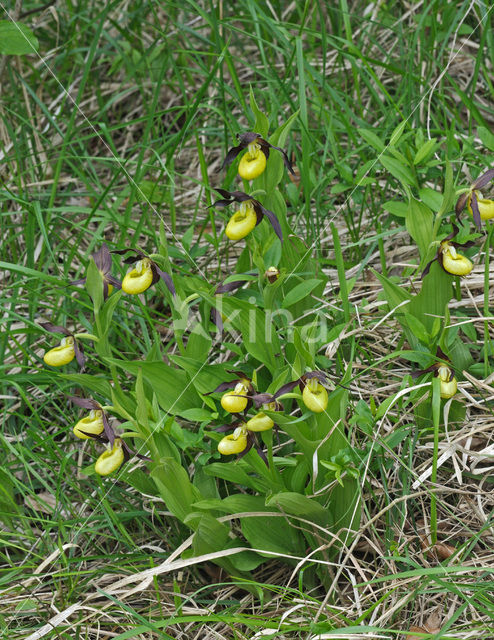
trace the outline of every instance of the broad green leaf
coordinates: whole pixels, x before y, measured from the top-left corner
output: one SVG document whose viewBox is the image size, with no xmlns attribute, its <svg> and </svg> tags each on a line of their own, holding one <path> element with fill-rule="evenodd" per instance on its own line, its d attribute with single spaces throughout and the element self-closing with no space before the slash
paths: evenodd
<svg viewBox="0 0 494 640">
<path fill-rule="evenodd" d="M 417 151 L 414 158 L 414 165 L 420 164 L 424 160 L 428 158 L 431 155 L 435 148 L 437 143 L 435 138 L 432 138 L 424 143 Z"/>
<path fill-rule="evenodd" d="M 328 395 L 328 405 L 325 411 L 314 416 L 314 421 L 316 425 L 316 430 L 314 434 L 317 440 L 324 440 L 323 444 L 318 447 L 318 453 L 319 459 L 328 459 L 337 454 L 340 449 L 348 446 L 344 428 L 345 417 L 348 412 L 348 390 L 343 387 L 337 387 Z M 328 433 L 331 433 L 330 437 L 326 437 Z"/>
<path fill-rule="evenodd" d="M 109 362 L 136 376 L 141 368 L 143 377 L 153 390 L 162 409 L 173 415 L 180 415 L 184 411 L 201 406 L 202 402 L 187 375 L 184 371 L 170 366 L 163 362 L 133 361 L 125 361 L 108 357 Z"/>
<path fill-rule="evenodd" d="M 242 469 L 239 465 L 232 462 L 228 462 L 226 463 L 214 463 L 207 465 L 204 469 L 205 473 L 234 483 L 240 486 L 247 487 L 260 492 L 264 492 L 269 488 L 267 484 L 263 479 L 252 476 Z"/>
<path fill-rule="evenodd" d="M 411 301 L 411 296 L 404 288 L 400 287 L 383 275 L 372 269 L 373 274 L 377 277 L 383 287 L 384 292 L 389 306 L 392 309 L 396 307 L 407 300 Z M 408 306 L 402 305 L 406 308 Z"/>
<path fill-rule="evenodd" d="M 405 218 L 407 214 L 409 206 L 407 202 L 399 201 L 386 201 L 382 206 L 383 209 L 388 212 L 401 218 Z"/>
<path fill-rule="evenodd" d="M 156 462 L 151 464 L 151 476 L 156 484 L 158 490 L 167 507 L 177 518 L 183 522 L 187 516 L 192 512 L 192 504 L 201 498 L 200 494 L 190 481 L 187 473 L 180 463 L 171 458 L 164 458 L 158 463 Z"/>
<path fill-rule="evenodd" d="M 136 380 L 135 388 L 136 404 L 136 417 L 137 421 L 147 429 L 149 427 L 149 423 L 147 403 L 144 387 L 143 380 L 142 371 L 143 370 L 139 369 Z"/>
<path fill-rule="evenodd" d="M 413 175 L 408 167 L 396 159 L 391 157 L 387 155 L 383 155 L 380 157 L 380 161 L 385 168 L 390 173 L 401 182 L 404 187 L 411 186 L 415 185 L 415 180 Z"/>
<path fill-rule="evenodd" d="M 409 311 L 410 302 L 413 298 L 410 294 L 383 275 L 373 269 L 372 271 L 383 287 L 384 293 L 389 306 L 390 310 L 394 310 L 394 314 L 402 326 L 404 330 L 407 339 L 411 347 L 415 348 L 417 344 L 417 341 L 413 333 L 409 328 L 407 323 L 404 321 L 403 314 Z"/>
<path fill-rule="evenodd" d="M 484 146 L 490 151 L 494 151 L 494 134 L 490 130 L 483 126 L 479 126 L 477 130 L 478 135 Z"/>
<path fill-rule="evenodd" d="M 254 305 L 246 301 L 231 297 L 223 297 L 221 303 L 223 312 L 231 321 L 234 327 L 241 332 L 244 347 L 251 355 L 272 370 L 276 369 L 277 365 L 276 354 L 280 352 L 279 339 L 270 317 Z"/>
<path fill-rule="evenodd" d="M 451 163 L 446 159 L 446 165 L 444 181 L 443 198 L 442 203 L 437 215 L 440 216 L 449 211 L 453 206 L 455 198 L 455 190 L 453 178 L 453 173 Z"/>
<path fill-rule="evenodd" d="M 389 146 L 393 146 L 397 144 L 402 135 L 405 128 L 407 124 L 407 120 L 404 120 L 396 127 L 391 135 L 389 142 Z"/>
<path fill-rule="evenodd" d="M 383 142 L 372 130 L 368 129 L 359 128 L 357 131 L 364 140 L 371 146 L 380 153 L 385 150 L 385 145 Z"/>
<path fill-rule="evenodd" d="M 404 317 L 405 322 L 407 323 L 410 329 L 417 338 L 417 339 L 426 344 L 428 344 L 430 340 L 430 336 L 423 323 L 417 318 L 413 315 L 405 312 Z"/>
<path fill-rule="evenodd" d="M 275 150 L 271 150 L 268 160 L 265 181 L 265 189 L 268 194 L 272 194 L 284 176 L 285 170 L 282 154 Z M 287 121 L 280 126 L 270 137 L 268 141 L 276 147 L 284 148 L 286 144 L 286 140 L 293 124 L 300 111 L 297 111 L 289 117 Z M 279 215 L 280 211 L 273 207 L 273 211 Z M 269 202 L 266 203 L 267 209 L 271 206 Z"/>
<path fill-rule="evenodd" d="M 200 515 L 198 522 L 194 528 L 196 532 L 194 536 L 192 548 L 195 556 L 201 555 L 221 550 L 226 548 L 229 538 L 229 534 L 230 530 L 228 526 L 220 522 L 209 514 L 205 513 Z M 190 519 L 187 519 L 187 524 L 190 524 Z"/>
<path fill-rule="evenodd" d="M 257 104 L 252 87 L 250 87 L 249 95 L 250 101 L 250 106 L 256 119 L 253 130 L 264 138 L 266 139 L 269 129 L 269 121 L 267 117 L 260 109 Z"/>
<path fill-rule="evenodd" d="M 276 505 L 281 512 L 311 521 L 321 526 L 328 526 L 330 523 L 330 514 L 328 510 L 323 507 L 316 501 L 298 493 L 292 492 L 280 492 L 266 499 L 266 506 Z"/>
<path fill-rule="evenodd" d="M 242 572 L 251 571 L 255 569 L 259 566 L 266 561 L 264 557 L 253 551 L 244 551 L 229 557 L 229 559 L 235 569 Z"/>
<path fill-rule="evenodd" d="M 0 20 L 0 54 L 13 55 L 23 55 L 37 52 L 39 48 L 39 44 L 38 40 L 33 33 L 28 27 L 21 23 L 8 20 Z"/>
<path fill-rule="evenodd" d="M 457 336 L 452 342 L 448 349 L 448 354 L 455 370 L 459 374 L 465 370 L 468 370 L 474 361 L 468 345 L 463 342 Z"/>
<path fill-rule="evenodd" d="M 409 202 L 409 206 L 406 218 L 406 226 L 409 233 L 412 238 L 416 243 L 419 249 L 422 260 L 426 257 L 432 237 L 433 223 L 433 213 L 425 204 L 411 197 Z"/>
<path fill-rule="evenodd" d="M 453 294 L 452 283 L 454 277 L 444 271 L 440 266 L 437 261 L 434 261 L 428 274 L 422 281 L 422 287 L 420 291 L 411 301 L 407 308 L 407 312 L 412 314 L 422 322 L 428 332 L 432 333 L 434 321 L 436 317 L 443 319 L 445 315 L 446 308 Z"/>
<path fill-rule="evenodd" d="M 187 357 L 194 359 L 205 361 L 207 360 L 210 350 L 212 342 L 211 337 L 205 333 L 201 326 L 199 323 L 189 335 L 185 352 Z"/>
<path fill-rule="evenodd" d="M 73 382 L 84 389 L 97 393 L 109 400 L 111 396 L 111 387 L 109 381 L 102 377 L 94 375 L 75 373 L 73 374 L 60 374 L 62 378 L 64 378 Z"/>
<path fill-rule="evenodd" d="M 199 408 L 193 408 L 182 412 L 181 416 L 187 420 L 194 422 L 203 422 L 211 419 L 211 412 L 205 409 Z"/>
<path fill-rule="evenodd" d="M 269 140 L 270 144 L 284 148 L 289 134 L 292 127 L 295 121 L 299 114 L 300 110 L 296 110 L 286 121 L 286 122 L 279 126 L 272 135 Z"/>
<path fill-rule="evenodd" d="M 424 203 L 433 211 L 438 212 L 440 209 L 444 198 L 442 194 L 438 191 L 429 187 L 426 187 L 419 190 L 419 194 L 420 200 Z"/>
<path fill-rule="evenodd" d="M 242 533 L 254 549 L 260 552 L 265 551 L 271 551 L 285 555 L 293 555 L 298 556 L 304 553 L 305 542 L 302 536 L 296 528 L 289 525 L 285 517 L 275 517 L 255 516 L 257 517 L 241 518 L 241 525 Z"/>
<path fill-rule="evenodd" d="M 91 257 L 87 268 L 86 277 L 86 289 L 92 301 L 95 314 L 98 314 L 100 309 L 103 304 L 103 278 L 101 273 L 95 263 L 93 258 Z"/>
<path fill-rule="evenodd" d="M 230 514 L 254 512 L 263 512 L 268 510 L 265 503 L 265 499 L 260 496 L 254 496 L 246 494 L 235 494 L 222 499 L 218 499 L 202 500 L 194 504 L 194 508 L 219 511 Z"/>
<path fill-rule="evenodd" d="M 192 384 L 197 391 L 202 394 L 211 392 L 221 383 L 231 379 L 231 374 L 227 374 L 227 370 L 231 367 L 227 364 L 215 364 L 209 365 L 204 363 L 204 359 L 200 360 L 182 356 L 170 356 L 170 360 L 180 368 L 187 372 Z"/>
<path fill-rule="evenodd" d="M 121 291 L 114 291 L 108 298 L 104 303 L 102 308 L 100 309 L 99 318 L 101 329 L 104 336 L 109 331 L 115 309 L 120 300 L 124 293 L 120 290 Z"/>
<path fill-rule="evenodd" d="M 313 279 L 308 279 L 301 282 L 288 292 L 284 298 L 282 304 L 282 308 L 287 308 L 301 300 L 307 296 L 309 296 L 314 289 L 323 281 L 315 278 Z"/>
<path fill-rule="evenodd" d="M 361 514 L 360 499 L 360 487 L 357 479 L 345 475 L 343 486 L 337 483 L 331 492 L 330 497 L 330 503 L 331 514 L 333 518 L 333 527 L 335 532 L 340 532 L 340 538 L 347 548 L 353 540 L 353 535 L 349 529 L 355 532 L 359 530 Z"/>
</svg>

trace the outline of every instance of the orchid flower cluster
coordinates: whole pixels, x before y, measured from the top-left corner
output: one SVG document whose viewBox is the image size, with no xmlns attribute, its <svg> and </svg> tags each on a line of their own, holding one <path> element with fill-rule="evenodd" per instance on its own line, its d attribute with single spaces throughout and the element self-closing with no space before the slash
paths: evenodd
<svg viewBox="0 0 494 640">
<path fill-rule="evenodd" d="M 433 263 L 437 261 L 443 270 L 450 275 L 465 277 L 472 271 L 473 267 L 471 260 L 459 251 L 476 245 L 474 240 L 463 243 L 455 242 L 454 238 L 458 235 L 459 227 L 454 223 L 452 232 L 439 242 L 436 255 L 426 266 L 422 274 L 422 279 L 428 274 Z M 484 198 L 480 190 L 488 185 L 494 178 L 494 169 L 490 169 L 480 176 L 458 199 L 455 207 L 456 217 L 459 222 L 461 212 L 466 208 L 472 217 L 477 230 L 481 231 L 481 222 L 494 218 L 494 200 Z M 440 379 L 440 394 L 443 399 L 451 399 L 457 392 L 457 381 L 454 370 L 444 353 L 439 349 L 436 355 L 438 360 L 428 368 L 414 373 L 414 377 L 431 372 Z"/>
<path fill-rule="evenodd" d="M 328 393 L 326 387 L 328 381 L 327 374 L 321 371 L 312 371 L 308 372 L 296 380 L 285 384 L 273 394 L 256 392 L 251 379 L 241 371 L 232 371 L 227 372 L 239 376 L 231 381 L 221 383 L 217 388 L 205 395 L 223 392 L 220 402 L 223 409 L 234 416 L 234 421 L 230 424 L 218 428 L 219 433 L 234 429 L 232 434 L 224 436 L 218 445 L 218 451 L 223 455 L 240 454 L 241 458 L 254 446 L 263 460 L 267 462 L 261 446 L 257 441 L 255 434 L 277 428 L 275 421 L 265 412 L 280 412 L 284 409 L 279 398 L 292 391 L 298 386 L 302 392 L 302 402 L 308 410 L 314 413 L 321 413 L 326 410 L 328 403 Z M 253 416 L 249 416 L 249 411 L 253 406 L 256 412 Z"/>
<path fill-rule="evenodd" d="M 105 243 L 91 256 L 100 275 L 103 288 L 103 300 L 107 299 L 116 288 L 130 295 L 140 295 L 161 279 L 174 297 L 176 292 L 172 278 L 167 272 L 162 270 L 158 261 L 161 256 L 149 255 L 137 248 L 128 248 L 111 251 Z M 91 439 L 107 445 L 108 449 L 97 458 L 94 471 L 103 477 L 118 469 L 133 453 L 123 438 L 119 437 L 109 422 L 106 412 L 93 398 L 70 398 L 74 404 L 89 411 L 87 415 L 79 420 L 73 429 L 74 435 L 81 439 Z M 223 208 L 235 203 L 240 203 L 239 210 L 232 216 L 224 232 L 230 240 L 237 241 L 246 237 L 266 216 L 279 239 L 283 240 L 281 226 L 275 214 L 263 206 L 261 202 L 242 191 L 217 190 L 222 197 L 211 206 Z M 238 145 L 229 150 L 221 168 L 230 164 L 244 150 L 239 166 L 239 176 L 245 180 L 253 180 L 261 175 L 266 168 L 271 149 L 281 153 L 286 167 L 293 174 L 293 169 L 285 151 L 271 144 L 256 133 L 248 132 L 240 136 Z M 43 359 L 46 365 L 53 367 L 64 367 L 75 359 L 82 371 L 87 363 L 82 344 L 83 339 L 98 340 L 94 335 L 73 333 L 64 327 L 45 322 L 40 324 L 45 330 L 63 335 L 60 344 L 45 353 Z M 246 426 L 238 427 L 232 436 L 226 436 L 219 449 L 221 453 L 237 452 L 248 449 L 253 443 L 252 438 L 247 435 L 274 427 L 274 422 L 261 412 L 248 420 L 244 420 Z M 223 395 L 222 405 L 226 411 L 238 416 L 252 405 L 253 387 L 246 377 L 242 377 L 237 380 L 234 392 Z M 121 281 L 112 275 L 112 253 L 123 257 L 123 264 L 132 266 Z M 267 276 L 271 282 L 280 274 L 273 266 Z M 273 411 L 282 407 L 275 401 L 264 403 Z M 87 283 L 87 277 L 71 281 L 70 285 L 82 285 Z"/>
<path fill-rule="evenodd" d="M 248 194 L 242 191 L 236 191 L 230 192 L 223 189 L 215 189 L 223 198 L 214 202 L 212 207 L 223 208 L 233 203 L 240 203 L 239 209 L 230 219 L 225 230 L 226 236 L 233 241 L 237 241 L 247 236 L 266 216 L 280 240 L 283 241 L 281 226 L 275 214 L 271 211 L 263 207 L 261 203 Z M 245 150 L 238 167 L 238 173 L 241 178 L 247 181 L 253 180 L 262 175 L 266 168 L 271 148 L 282 154 L 284 164 L 290 173 L 294 176 L 294 170 L 284 150 L 269 143 L 260 134 L 253 132 L 247 132 L 239 136 L 239 144 L 229 149 L 220 169 L 227 167 L 241 152 Z"/>
<path fill-rule="evenodd" d="M 152 259 L 139 249 L 127 249 L 110 252 L 108 245 L 105 244 L 91 256 L 100 274 L 103 287 L 103 297 L 105 301 L 115 288 L 122 289 L 126 294 L 134 295 L 142 293 L 158 281 L 163 280 L 171 293 L 175 296 L 175 290 L 171 276 L 160 269 Z M 104 409 L 94 399 L 73 397 L 71 401 L 77 406 L 91 411 L 73 427 L 73 434 L 80 439 L 92 439 L 107 445 L 107 449 L 97 458 L 94 469 L 97 474 L 105 476 L 117 470 L 134 453 L 124 439 L 118 436 L 110 425 Z M 45 352 L 43 359 L 48 366 L 61 367 L 68 364 L 75 359 L 82 371 L 87 363 L 81 339 L 95 339 L 97 337 L 82 333 L 73 333 L 64 327 L 44 322 L 39 324 L 46 330 L 52 333 L 58 333 L 64 336 L 59 345 Z M 111 274 L 112 262 L 111 253 L 121 255 L 132 253 L 122 262 L 134 265 L 121 282 Z M 87 278 L 70 281 L 71 286 L 85 284 Z M 148 459 L 140 454 L 134 454 L 143 459 Z"/>
</svg>

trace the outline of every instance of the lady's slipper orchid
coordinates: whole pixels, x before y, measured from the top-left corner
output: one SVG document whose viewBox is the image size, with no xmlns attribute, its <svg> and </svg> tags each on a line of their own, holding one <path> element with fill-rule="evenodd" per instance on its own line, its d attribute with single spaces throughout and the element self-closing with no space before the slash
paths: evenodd
<svg viewBox="0 0 494 640">
<path fill-rule="evenodd" d="M 327 408 L 328 402 L 328 394 L 326 389 L 316 378 L 312 378 L 307 380 L 303 390 L 302 397 L 307 408 L 315 413 L 321 413 Z"/>
<path fill-rule="evenodd" d="M 95 435 L 99 435 L 104 431 L 103 415 L 103 411 L 98 409 L 91 409 L 89 414 L 84 418 L 78 421 L 78 423 L 74 426 L 73 431 L 75 436 L 81 439 L 89 439 Z"/>
<path fill-rule="evenodd" d="M 304 403 L 308 409 L 315 413 L 320 413 L 326 410 L 328 403 L 328 394 L 326 389 L 323 385 L 327 384 L 327 374 L 321 371 L 312 371 L 305 374 L 298 379 L 282 386 L 272 397 L 276 399 L 286 393 L 291 391 L 298 385 L 302 393 L 302 398 Z"/>
<path fill-rule="evenodd" d="M 460 214 L 466 206 L 473 217 L 474 223 L 479 231 L 481 228 L 481 220 L 487 220 L 494 217 L 494 200 L 484 199 L 480 190 L 484 188 L 490 181 L 494 179 L 494 169 L 489 169 L 476 180 L 467 192 L 461 194 L 456 204 L 455 210 L 457 219 L 459 219 Z"/>
<path fill-rule="evenodd" d="M 249 396 L 252 395 L 254 391 L 251 380 L 240 371 L 227 371 L 240 377 L 229 382 L 222 383 L 213 391 L 209 392 L 204 395 L 209 395 L 213 393 L 220 392 L 233 388 L 233 390 L 223 394 L 221 400 L 221 404 L 224 410 L 230 413 L 240 413 L 253 404 Z"/>
<path fill-rule="evenodd" d="M 78 421 L 73 430 L 74 435 L 81 439 L 87 439 L 92 438 L 104 442 L 108 441 L 112 445 L 116 436 L 112 427 L 110 426 L 107 415 L 99 403 L 90 398 L 82 398 L 74 396 L 68 399 L 75 405 L 82 408 L 90 410 L 90 414 Z M 102 435 L 104 430 L 104 438 Z"/>
<path fill-rule="evenodd" d="M 247 430 L 245 426 L 240 426 L 235 429 L 234 433 L 226 436 L 222 438 L 218 445 L 218 451 L 223 455 L 229 455 L 243 453 L 247 447 L 248 441 Z"/>
<path fill-rule="evenodd" d="M 454 396 L 457 391 L 457 381 L 453 369 L 448 361 L 447 357 L 439 347 L 437 350 L 436 357 L 444 361 L 442 362 L 436 362 L 427 368 L 419 371 L 415 371 L 411 374 L 414 379 L 421 375 L 433 372 L 434 375 L 440 379 L 440 394 L 442 399 L 448 399 Z"/>
<path fill-rule="evenodd" d="M 51 366 L 58 367 L 63 366 L 71 362 L 75 357 L 82 370 L 85 362 L 82 345 L 78 341 L 75 336 L 64 327 L 54 325 L 51 323 L 39 323 L 46 330 L 55 333 L 61 333 L 65 336 L 61 341 L 60 345 L 51 349 L 44 354 L 43 359 L 46 364 Z"/>
<path fill-rule="evenodd" d="M 272 284 L 277 281 L 280 275 L 280 272 L 278 268 L 274 266 L 270 266 L 265 272 L 265 276 L 269 283 Z"/>
<path fill-rule="evenodd" d="M 149 258 L 144 258 L 135 263 L 134 266 L 125 276 L 122 283 L 122 288 L 125 293 L 132 294 L 139 294 L 143 292 L 151 286 L 153 279 L 153 274 Z"/>
<path fill-rule="evenodd" d="M 127 273 L 122 282 L 122 290 L 128 294 L 135 295 L 142 293 L 155 283 L 162 279 L 171 293 L 175 295 L 175 288 L 172 279 L 169 274 L 161 270 L 156 263 L 139 249 L 125 249 L 111 252 L 120 255 L 130 252 L 135 254 L 124 259 L 124 264 L 134 264 L 135 266 Z"/>
<path fill-rule="evenodd" d="M 246 421 L 246 427 L 249 431 L 258 432 L 266 431 L 276 426 L 274 420 L 266 414 L 263 410 L 275 412 L 282 411 L 284 407 L 278 402 L 277 402 L 273 394 L 267 393 L 255 393 L 250 396 L 256 409 L 263 409 L 253 417 Z"/>
<path fill-rule="evenodd" d="M 445 365 L 441 365 L 437 370 L 436 374 L 440 381 L 440 394 L 442 399 L 448 399 L 452 397 L 456 394 L 457 390 L 457 381 L 455 377 L 452 369 Z"/>
<path fill-rule="evenodd" d="M 248 420 L 245 426 L 247 430 L 254 432 L 260 432 L 269 430 L 273 428 L 275 423 L 272 419 L 263 412 L 260 412 Z"/>
<path fill-rule="evenodd" d="M 100 272 L 103 283 L 103 296 L 105 300 L 111 293 L 114 287 L 120 290 L 121 286 L 121 282 L 110 273 L 112 265 L 111 254 L 107 245 L 103 244 L 100 249 L 91 256 Z M 71 285 L 78 285 L 86 283 L 86 278 L 81 278 L 83 279 L 75 280 L 70 282 Z"/>
<path fill-rule="evenodd" d="M 275 149 L 282 154 L 284 163 L 290 173 L 294 175 L 294 171 L 286 153 L 280 148 L 274 146 L 262 138 L 260 134 L 252 132 L 247 132 L 239 136 L 239 144 L 229 150 L 221 167 L 221 169 L 230 164 L 238 155 L 242 151 L 247 149 L 246 153 L 242 156 L 238 169 L 238 173 L 240 177 L 246 180 L 252 180 L 258 177 L 264 172 L 271 149 Z"/>
<path fill-rule="evenodd" d="M 106 476 L 114 472 L 121 466 L 125 459 L 125 455 L 123 447 L 123 440 L 120 438 L 116 438 L 111 449 L 104 452 L 100 455 L 95 464 L 95 472 L 99 475 Z"/>
<path fill-rule="evenodd" d="M 59 366 L 63 366 L 71 362 L 75 358 L 74 339 L 72 336 L 66 336 L 61 341 L 60 345 L 45 352 L 43 359 L 46 364 L 57 367 Z"/>
<path fill-rule="evenodd" d="M 116 434 L 114 428 L 110 425 L 106 413 L 101 405 L 96 401 L 90 398 L 82 398 L 75 396 L 68 398 L 75 405 L 82 408 L 91 410 L 89 415 L 82 419 L 73 428 L 74 435 L 81 439 L 93 439 L 105 444 L 108 443 L 110 448 L 99 457 L 96 463 L 95 470 L 100 475 L 107 475 L 121 466 L 121 464 L 129 459 L 134 455 L 140 459 L 145 460 L 151 459 L 147 456 L 136 452 L 121 438 Z"/>
<path fill-rule="evenodd" d="M 241 239 L 253 230 L 255 226 L 261 222 L 264 216 L 268 218 L 278 238 L 283 242 L 283 236 L 280 224 L 275 214 L 263 207 L 261 203 L 245 193 L 240 191 L 230 192 L 220 188 L 216 189 L 224 198 L 213 202 L 212 207 L 225 207 L 235 202 L 241 203 L 240 209 L 230 218 L 225 231 L 227 237 L 234 241 Z"/>
<path fill-rule="evenodd" d="M 455 250 L 460 247 L 467 248 L 475 245 L 475 241 L 470 241 L 465 243 L 451 242 L 452 238 L 456 236 L 458 232 L 458 227 L 453 224 L 453 230 L 444 240 L 440 242 L 436 257 L 427 264 L 422 274 L 422 278 L 427 275 L 433 262 L 437 260 L 444 271 L 450 274 L 460 276 L 466 276 L 473 270 L 473 264 L 469 259 Z"/>
<path fill-rule="evenodd" d="M 238 382 L 235 386 L 233 392 L 228 392 L 223 395 L 221 399 L 221 405 L 225 411 L 232 413 L 240 413 L 246 409 L 248 401 L 247 395 L 248 389 L 244 382 Z"/>
</svg>

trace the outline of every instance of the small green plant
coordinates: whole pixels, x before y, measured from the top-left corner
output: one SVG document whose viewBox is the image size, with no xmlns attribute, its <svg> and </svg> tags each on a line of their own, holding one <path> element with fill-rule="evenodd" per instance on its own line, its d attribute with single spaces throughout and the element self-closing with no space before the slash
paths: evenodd
<svg viewBox="0 0 494 640">
<path fill-rule="evenodd" d="M 86 355 L 86 373 L 77 375 L 77 382 L 90 396 L 86 398 L 72 397 L 74 404 L 90 411 L 73 426 L 74 436 L 108 446 L 85 471 L 106 476 L 121 470 L 121 480 L 128 477 L 123 463 L 137 452 L 145 461 L 157 491 L 173 514 L 194 532 L 193 553 L 220 551 L 236 545 L 253 548 L 217 562 L 231 574 L 245 577 L 271 553 L 283 556 L 289 564 L 299 561 L 307 545 L 322 549 L 314 558 L 330 559 L 349 543 L 359 523 L 358 472 L 351 457 L 343 453 L 349 448 L 345 425 L 349 393 L 343 382 L 351 377 L 351 364 L 334 383 L 325 368 L 332 363 L 319 352 L 326 346 L 329 318 L 317 302 L 328 282 L 301 239 L 292 234 L 281 189 L 285 168 L 294 171 L 283 148 L 296 114 L 268 137 L 268 120 L 251 96 L 251 107 L 255 117 L 254 131 L 240 136 L 240 144 L 229 151 L 222 166 L 229 166 L 245 148 L 238 168 L 244 191 L 217 188 L 222 198 L 212 205 L 217 211 L 237 202 L 240 206 L 227 223 L 224 231 L 227 241 L 246 243 L 238 259 L 237 272 L 218 286 L 186 274 L 171 276 L 167 238 L 162 227 L 158 254 L 147 255 L 139 249 L 109 249 L 104 245 L 92 256 L 85 277 L 71 284 L 84 284 L 93 304 L 92 339 L 95 353 Z M 174 328 L 174 340 L 180 352 L 163 354 L 157 342 L 137 362 L 124 359 L 112 341 L 113 316 L 119 304 L 125 304 L 123 294 L 140 295 L 161 281 Z M 57 365 L 68 365 L 76 354 L 77 336 L 67 335 Z M 133 266 L 120 283 L 112 274 L 111 253 L 125 255 L 124 264 Z M 107 366 L 109 377 L 91 376 L 91 360 L 96 357 Z M 215 362 L 218 354 L 230 351 L 230 358 Z M 190 428 L 195 422 L 199 437 L 191 439 Z M 196 324 L 189 323 L 190 310 L 195 309 Z M 62 328 L 44 325 L 46 329 L 62 332 Z M 265 216 L 272 226 L 260 224 Z M 127 374 L 136 377 L 132 385 Z"/>
</svg>

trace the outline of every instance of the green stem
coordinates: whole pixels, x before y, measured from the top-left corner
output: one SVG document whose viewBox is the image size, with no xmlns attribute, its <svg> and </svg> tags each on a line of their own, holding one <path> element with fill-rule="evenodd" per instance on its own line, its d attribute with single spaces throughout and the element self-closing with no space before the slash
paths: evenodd
<svg viewBox="0 0 494 640">
<path fill-rule="evenodd" d="M 344 262 L 339 237 L 339 233 L 335 225 L 331 224 L 336 263 L 340 288 L 340 298 L 341 298 L 345 322 L 349 321 L 351 316 L 350 307 L 348 296 L 347 283 L 346 279 Z"/>
<path fill-rule="evenodd" d="M 484 247 L 485 254 L 484 275 L 484 300 L 483 311 L 485 320 L 484 321 L 484 349 L 483 347 L 484 355 L 484 376 L 486 377 L 490 374 L 489 359 L 490 342 L 489 329 L 489 323 L 487 319 L 490 315 L 489 304 L 489 290 L 490 284 L 489 273 L 490 259 L 489 252 L 491 244 L 491 239 L 494 228 L 494 226 L 490 224 L 489 230 Z"/>
<path fill-rule="evenodd" d="M 434 435 L 433 446 L 433 454 L 431 478 L 433 490 L 437 480 L 437 468 L 439 449 L 439 437 L 440 415 L 441 402 L 440 389 L 440 378 L 434 377 L 432 381 L 432 411 Z M 434 489 L 431 494 L 431 542 L 433 546 L 437 540 L 437 503 Z"/>
</svg>

